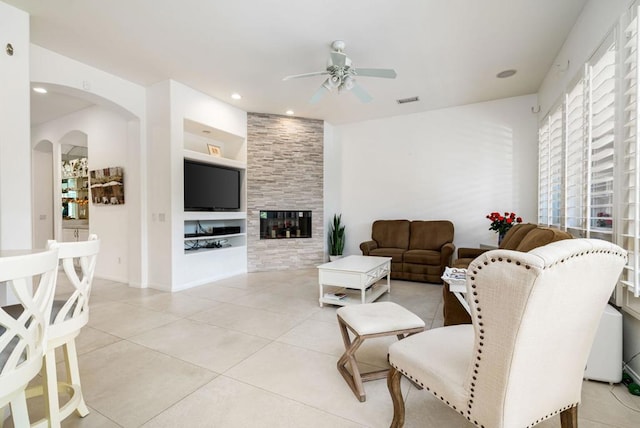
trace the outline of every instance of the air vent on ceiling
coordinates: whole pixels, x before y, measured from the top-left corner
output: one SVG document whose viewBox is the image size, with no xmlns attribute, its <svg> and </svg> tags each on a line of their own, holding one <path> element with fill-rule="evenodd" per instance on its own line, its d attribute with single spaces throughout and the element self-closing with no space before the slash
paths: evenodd
<svg viewBox="0 0 640 428">
<path fill-rule="evenodd" d="M 398 99 L 397 102 L 399 104 L 403 104 L 408 103 L 420 101 L 418 96 L 413 96 L 415 97 L 411 97 L 402 99 Z"/>
</svg>

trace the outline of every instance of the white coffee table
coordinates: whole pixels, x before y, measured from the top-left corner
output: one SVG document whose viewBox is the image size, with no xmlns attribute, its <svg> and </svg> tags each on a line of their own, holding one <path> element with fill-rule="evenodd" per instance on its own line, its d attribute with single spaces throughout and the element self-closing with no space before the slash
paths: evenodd
<svg viewBox="0 0 640 428">
<path fill-rule="evenodd" d="M 367 303 L 372 302 L 386 292 L 390 292 L 391 257 L 381 257 L 352 255 L 327 263 L 318 266 L 319 278 L 319 303 L 321 308 L 324 303 L 342 306 L 358 303 Z M 325 297 L 324 286 L 342 287 L 347 296 L 341 299 Z M 386 283 L 375 284 L 386 276 Z"/>
</svg>

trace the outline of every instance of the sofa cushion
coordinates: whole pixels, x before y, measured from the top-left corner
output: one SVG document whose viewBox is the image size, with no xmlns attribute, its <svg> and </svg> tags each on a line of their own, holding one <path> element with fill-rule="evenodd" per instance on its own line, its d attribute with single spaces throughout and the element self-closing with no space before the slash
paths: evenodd
<svg viewBox="0 0 640 428">
<path fill-rule="evenodd" d="M 372 239 L 378 243 L 378 250 L 384 248 L 397 248 L 405 250 L 408 249 L 409 245 L 410 221 L 406 220 L 376 220 L 372 226 Z M 379 255 L 372 252 L 371 255 Z"/>
<path fill-rule="evenodd" d="M 573 238 L 569 233 L 554 228 L 538 227 L 528 233 L 517 247 L 515 251 L 527 252 L 531 250 L 560 240 Z"/>
<path fill-rule="evenodd" d="M 504 238 L 499 247 L 502 249 L 515 250 L 522 241 L 527 234 L 538 226 L 536 224 L 528 223 L 522 223 L 513 226 L 506 234 Z"/>
<path fill-rule="evenodd" d="M 370 251 L 369 255 L 371 256 L 388 257 L 392 257 L 392 262 L 396 262 L 401 263 L 403 260 L 403 255 L 406 251 L 404 249 L 394 248 L 377 248 Z"/>
<path fill-rule="evenodd" d="M 471 258 L 457 258 L 453 263 L 451 267 L 456 268 L 460 268 L 464 269 L 468 268 L 469 264 L 475 259 Z"/>
<path fill-rule="evenodd" d="M 442 246 L 449 242 L 453 242 L 454 232 L 454 225 L 449 221 L 444 220 L 428 221 L 416 221 L 411 221 L 410 228 L 410 235 L 409 250 L 440 250 Z"/>
<path fill-rule="evenodd" d="M 435 265 L 439 267 L 441 259 L 441 254 L 439 251 L 431 250 L 409 250 L 404 253 L 404 257 L 403 259 L 404 263 L 411 263 L 427 265 Z"/>
</svg>

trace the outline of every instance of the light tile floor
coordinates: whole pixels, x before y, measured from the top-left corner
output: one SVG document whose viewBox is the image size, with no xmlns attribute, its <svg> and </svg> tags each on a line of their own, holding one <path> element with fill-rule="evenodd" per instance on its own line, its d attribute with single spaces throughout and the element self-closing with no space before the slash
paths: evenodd
<svg viewBox="0 0 640 428">
<path fill-rule="evenodd" d="M 384 379 L 365 383 L 367 402 L 359 403 L 336 369 L 336 361 L 344 351 L 333 306 L 318 307 L 317 270 L 307 269 L 242 275 L 174 294 L 130 288 L 123 284 L 98 279 L 94 281 L 90 320 L 78 339 L 78 351 L 85 398 L 91 412 L 84 420 L 73 415 L 62 423 L 67 427 L 348 427 L 388 427 L 392 416 L 392 407 Z M 622 386 L 585 381 L 579 415 L 581 427 L 640 427 L 640 397 L 631 396 Z M 407 427 L 472 427 L 466 420 L 428 393 L 416 389 L 406 382 L 402 385 L 406 395 Z M 419 315 L 431 329 L 442 325 L 442 301 L 440 285 L 392 281 L 392 293 L 380 299 L 395 301 Z M 382 338 L 365 342 L 357 355 L 363 366 L 386 366 L 386 347 L 395 339 Z M 560 427 L 557 417 L 538 425 L 543 428 Z M 41 413 L 39 401 L 33 400 L 29 410 L 35 417 Z M 61 280 L 59 294 L 69 292 Z"/>
</svg>

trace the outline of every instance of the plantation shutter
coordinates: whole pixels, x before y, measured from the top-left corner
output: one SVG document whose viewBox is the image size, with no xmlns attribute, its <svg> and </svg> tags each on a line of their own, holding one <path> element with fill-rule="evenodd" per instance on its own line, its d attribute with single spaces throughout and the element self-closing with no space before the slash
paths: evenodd
<svg viewBox="0 0 640 428">
<path fill-rule="evenodd" d="M 587 156 L 585 132 L 585 87 L 584 80 L 582 76 L 566 96 L 565 103 L 566 118 L 565 133 L 566 137 L 565 162 L 566 175 L 565 196 L 565 229 L 576 235 L 583 236 L 587 226 L 586 215 L 586 188 Z"/>
<path fill-rule="evenodd" d="M 640 126 L 638 122 L 639 112 L 637 85 L 640 77 L 638 63 L 637 49 L 640 44 L 637 12 L 625 31 L 626 43 L 623 50 L 624 62 L 622 76 L 624 110 L 623 125 L 622 158 L 620 162 L 621 176 L 618 233 L 618 244 L 628 251 L 628 262 L 621 277 L 621 281 L 636 297 L 640 297 L 640 254 L 639 250 L 640 232 L 640 193 L 640 155 L 638 151 L 638 138 Z"/>
<path fill-rule="evenodd" d="M 549 219 L 549 133 L 549 117 L 546 117 L 542 122 L 539 128 L 539 154 L 538 189 L 539 193 L 538 198 L 538 223 L 542 225 L 548 225 Z"/>
<path fill-rule="evenodd" d="M 549 195 L 548 219 L 547 225 L 560 228 L 562 209 L 563 185 L 563 128 L 562 105 L 559 105 L 551 114 L 549 118 Z"/>
<path fill-rule="evenodd" d="M 587 178 L 589 182 L 587 188 L 588 217 L 587 232 L 587 237 L 594 237 L 611 241 L 613 237 L 614 158 L 615 112 L 616 51 L 615 43 L 609 42 L 604 44 L 602 49 L 596 55 L 595 59 L 588 64 L 589 87 L 587 104 L 588 132 L 588 166 Z"/>
</svg>

